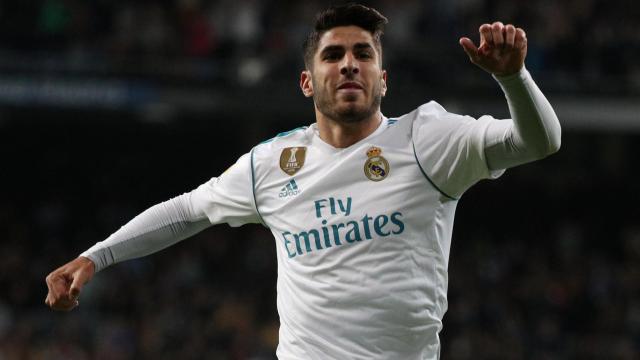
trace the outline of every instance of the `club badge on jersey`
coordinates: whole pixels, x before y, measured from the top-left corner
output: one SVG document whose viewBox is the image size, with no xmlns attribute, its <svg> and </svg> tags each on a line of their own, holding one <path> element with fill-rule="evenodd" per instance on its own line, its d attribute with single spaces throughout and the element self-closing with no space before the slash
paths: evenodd
<svg viewBox="0 0 640 360">
<path fill-rule="evenodd" d="M 280 158 L 280 168 L 287 174 L 291 176 L 298 172 L 303 166 L 305 161 L 306 155 L 306 147 L 289 147 L 283 149 Z"/>
<path fill-rule="evenodd" d="M 381 155 L 382 151 L 380 148 L 374 146 L 368 149 L 366 153 L 368 158 L 364 165 L 364 172 L 368 179 L 375 181 L 380 181 L 384 179 L 388 176 L 390 170 L 390 166 L 387 160 Z"/>
</svg>

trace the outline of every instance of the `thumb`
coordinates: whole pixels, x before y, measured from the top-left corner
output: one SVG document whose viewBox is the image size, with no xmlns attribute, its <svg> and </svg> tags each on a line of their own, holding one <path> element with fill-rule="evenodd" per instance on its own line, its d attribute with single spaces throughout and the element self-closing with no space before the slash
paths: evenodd
<svg viewBox="0 0 640 360">
<path fill-rule="evenodd" d="M 71 286 L 69 293 L 69 299 L 73 301 L 74 300 L 76 300 L 79 296 L 81 288 L 81 287 L 78 283 L 77 285 L 75 279 L 74 282 Z"/>
<path fill-rule="evenodd" d="M 79 271 L 78 273 L 74 274 L 72 283 L 70 287 L 69 294 L 69 299 L 73 301 L 73 300 L 77 300 L 78 297 L 84 284 L 83 277 Z"/>
<path fill-rule="evenodd" d="M 462 37 L 461 39 L 460 37 L 459 43 L 467 54 L 471 60 L 475 62 L 478 56 L 478 49 L 473 42 L 473 41 L 466 37 Z"/>
<path fill-rule="evenodd" d="M 76 301 L 84 285 L 89 281 L 90 281 L 95 272 L 95 265 L 89 258 L 79 257 L 70 263 L 72 271 L 71 280 L 71 284 L 69 288 L 69 300 Z"/>
</svg>

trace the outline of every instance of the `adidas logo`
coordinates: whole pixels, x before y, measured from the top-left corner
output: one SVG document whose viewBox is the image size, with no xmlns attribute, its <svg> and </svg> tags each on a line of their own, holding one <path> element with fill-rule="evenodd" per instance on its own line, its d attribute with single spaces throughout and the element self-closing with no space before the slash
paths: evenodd
<svg viewBox="0 0 640 360">
<path fill-rule="evenodd" d="M 300 191 L 295 181 L 295 179 L 291 179 L 283 188 L 281 188 L 279 195 L 280 198 L 284 198 L 292 196 L 296 196 Z"/>
</svg>

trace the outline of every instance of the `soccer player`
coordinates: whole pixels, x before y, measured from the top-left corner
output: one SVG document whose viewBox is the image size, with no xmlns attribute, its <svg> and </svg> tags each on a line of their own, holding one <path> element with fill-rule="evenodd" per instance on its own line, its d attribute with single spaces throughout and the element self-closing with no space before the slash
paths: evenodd
<svg viewBox="0 0 640 360">
<path fill-rule="evenodd" d="M 460 196 L 479 179 L 499 177 L 506 168 L 543 158 L 560 148 L 560 126 L 554 111 L 523 65 L 528 43 L 523 29 L 497 22 L 480 26 L 480 46 L 464 36 L 459 42 L 473 63 L 493 75 L 505 93 L 512 119 L 497 120 L 487 115 L 477 119 L 450 113 L 436 102 L 429 102 L 400 117 L 385 117 L 379 107 L 387 89 L 387 73 L 382 66 L 381 36 L 387 19 L 374 9 L 352 4 L 333 7 L 319 14 L 314 29 L 304 44 L 305 69 L 299 76 L 303 96 L 314 98 L 316 123 L 279 135 L 254 147 L 225 172 L 190 192 L 149 208 L 102 242 L 97 243 L 74 260 L 52 272 L 46 279 L 49 292 L 45 301 L 53 310 L 70 310 L 77 306 L 81 289 L 98 271 L 118 262 L 150 254 L 171 245 L 214 224 L 227 223 L 234 227 L 247 223 L 262 223 L 272 231 L 278 251 L 277 303 L 280 319 L 278 358 L 284 359 L 438 359 L 440 350 L 439 333 L 447 306 L 448 261 L 454 214 Z"/>
</svg>

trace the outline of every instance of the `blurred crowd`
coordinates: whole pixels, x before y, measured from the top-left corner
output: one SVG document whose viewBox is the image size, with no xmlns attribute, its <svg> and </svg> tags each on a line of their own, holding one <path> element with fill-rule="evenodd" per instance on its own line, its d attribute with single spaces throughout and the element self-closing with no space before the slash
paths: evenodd
<svg viewBox="0 0 640 360">
<path fill-rule="evenodd" d="M 250 85 L 265 79 L 277 80 L 302 68 L 300 49 L 316 11 L 327 6 L 324 1 L 228 0 L 211 1 L 199 0 L 127 1 L 38 0 L 0 3 L 0 51 L 9 52 L 0 68 L 39 71 L 43 70 L 100 75 L 149 76 L 170 80 L 221 81 Z M 501 0 L 443 0 L 427 1 L 415 0 L 387 1 L 363 1 L 379 9 L 390 19 L 385 42 L 385 63 L 398 77 L 413 79 L 419 83 L 445 78 L 452 87 L 462 84 L 473 70 L 458 45 L 459 37 L 467 35 L 477 40 L 477 29 L 480 24 L 497 20 L 513 23 L 527 30 L 529 41 L 528 67 L 537 75 L 548 78 L 546 87 L 561 91 L 636 94 L 640 91 L 640 65 L 635 60 L 640 54 L 640 34 L 637 30 L 640 6 L 635 2 L 617 0 L 523 1 Z M 30 54 L 36 52 L 45 58 L 34 60 Z"/>
<path fill-rule="evenodd" d="M 86 122 L 81 114 L 61 112 L 49 122 L 32 120 L 37 114 L 22 110 L 0 127 L 0 149 L 4 157 L 0 218 L 0 359 L 105 359 L 274 359 L 277 334 L 275 245 L 268 230 L 256 225 L 236 229 L 218 225 L 155 255 L 119 264 L 100 272 L 83 291 L 79 308 L 70 313 L 54 313 L 44 306 L 46 274 L 105 237 L 145 208 L 191 189 L 224 170 L 251 144 L 270 136 L 259 132 L 234 142 L 224 142 L 234 128 L 232 124 L 219 124 L 214 132 L 206 119 L 170 124 L 131 122 L 127 119 Z M 500 180 L 482 182 L 465 194 L 459 206 L 450 261 L 449 306 L 441 336 L 443 359 L 637 359 L 640 355 L 640 228 L 637 221 L 638 168 L 630 165 L 639 150 L 638 137 L 583 133 L 564 135 L 562 151 L 546 160 L 509 170 Z"/>
</svg>

